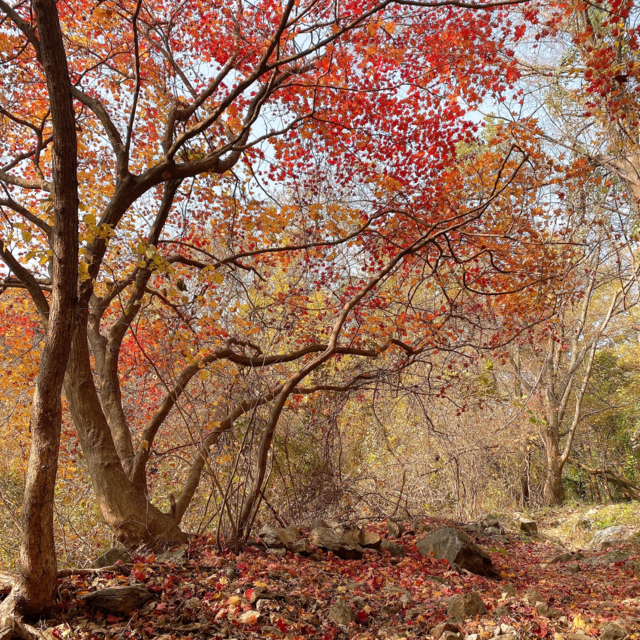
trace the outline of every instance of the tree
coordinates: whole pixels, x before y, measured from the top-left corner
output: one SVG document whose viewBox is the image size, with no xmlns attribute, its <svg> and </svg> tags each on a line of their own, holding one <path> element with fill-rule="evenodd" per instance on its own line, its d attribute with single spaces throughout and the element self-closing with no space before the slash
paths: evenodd
<svg viewBox="0 0 640 640">
<path fill-rule="evenodd" d="M 38 34 L 11 8 L 3 4 L 2 9 L 30 39 L 46 82 L 49 100 L 51 156 L 49 190 L 53 197 L 53 220 L 46 228 L 51 251 L 51 291 L 48 301 L 31 272 L 13 257 L 6 243 L 0 239 L 0 257 L 28 290 L 40 315 L 45 332 L 45 340 L 34 390 L 31 412 L 31 449 L 23 504 L 20 579 L 12 591 L 6 610 L 12 607 L 25 614 L 34 614 L 50 606 L 53 601 L 56 587 L 56 564 L 53 528 L 53 495 L 57 468 L 61 423 L 61 393 L 69 352 L 77 300 L 78 210 L 77 151 L 76 124 L 63 40 L 55 4 L 48 0 L 34 0 L 33 5 L 35 24 Z M 11 168 L 11 163 L 1 173 Z"/>
<path fill-rule="evenodd" d="M 533 400 L 533 412 L 538 414 L 539 433 L 546 452 L 546 477 L 543 490 L 544 502 L 549 505 L 561 504 L 564 500 L 563 470 L 569 459 L 578 428 L 588 419 L 612 408 L 606 403 L 596 408 L 585 405 L 585 398 L 588 394 L 598 351 L 629 319 L 629 312 L 638 304 L 638 280 L 637 247 L 630 234 L 631 217 L 621 217 L 617 220 L 613 219 L 609 228 L 603 222 L 582 241 L 588 253 L 574 274 L 572 290 L 562 300 L 556 317 L 539 332 L 534 341 L 547 346 L 513 345 L 509 353 L 512 371 L 524 396 Z M 577 197 L 584 209 L 586 197 L 584 193 Z M 596 203 L 604 219 L 608 217 Z M 571 200 L 576 196 L 569 196 L 568 207 L 572 206 Z"/>
<path fill-rule="evenodd" d="M 3 2 L 3 87 L 15 87 L 2 110 L 3 184 L 2 259 L 10 273 L 3 284 L 26 289 L 48 329 L 32 414 L 32 469 L 46 469 L 46 477 L 30 479 L 25 518 L 38 509 L 44 529 L 25 527 L 25 584 L 40 591 L 17 597 L 25 612 L 39 611 L 52 601 L 55 570 L 49 523 L 59 432 L 59 385 L 63 373 L 66 396 L 102 514 L 124 544 L 158 547 L 185 539 L 178 525 L 207 458 L 208 448 L 238 417 L 264 403 L 271 411 L 262 436 L 254 483 L 240 514 L 239 530 L 244 532 L 263 486 L 266 462 L 280 413 L 303 380 L 340 355 L 373 358 L 394 349 L 401 365 L 424 350 L 442 347 L 444 322 L 434 320 L 460 307 L 464 290 L 504 295 L 518 276 L 519 291 L 537 285 L 541 274 L 528 263 L 516 269 L 509 232 L 531 222 L 492 211 L 498 202 L 505 204 L 528 155 L 516 147 L 488 161 L 484 171 L 463 173 L 457 161 L 456 145 L 471 139 L 475 126 L 462 116 L 486 95 L 507 90 L 497 70 L 511 63 L 501 55 L 512 25 L 501 4 L 396 2 L 362 3 L 308 2 L 215 4 L 205 11 L 197 2 L 174 5 L 138 2 L 104 2 L 94 7 L 60 5 L 61 30 L 52 4 L 12 7 Z M 148 500 L 146 469 L 156 434 L 196 373 L 218 361 L 260 371 L 270 366 L 281 381 L 256 399 L 238 401 L 204 437 L 187 486 L 173 513 L 163 513 Z M 175 378 L 140 434 L 138 448 L 123 402 L 119 367 L 127 346 L 139 345 L 136 324 L 158 303 L 171 310 L 175 338 L 165 356 Z M 295 279 L 304 270 L 305 286 L 264 292 L 263 299 L 279 300 L 290 322 L 300 308 L 316 317 L 310 329 L 289 336 L 274 353 L 267 329 L 257 346 L 251 315 L 216 309 L 238 289 L 260 288 L 279 268 Z M 433 282 L 442 293 L 444 304 L 429 312 L 401 302 L 407 289 L 389 287 L 391 274 L 406 278 L 403 284 Z M 340 287 L 325 296 L 331 308 L 322 312 L 311 285 L 329 287 L 337 279 Z M 407 324 L 394 328 L 403 303 Z M 267 178 L 272 185 L 263 199 L 256 197 Z M 404 336 L 430 326 L 425 338 Z M 78 243 L 77 208 L 83 212 Z M 284 207 L 283 194 L 296 194 Z"/>
</svg>

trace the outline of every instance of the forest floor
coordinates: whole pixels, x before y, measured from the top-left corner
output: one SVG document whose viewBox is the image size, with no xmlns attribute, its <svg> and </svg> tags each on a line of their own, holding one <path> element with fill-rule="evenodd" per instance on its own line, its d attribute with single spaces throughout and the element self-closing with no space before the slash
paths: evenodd
<svg viewBox="0 0 640 640">
<path fill-rule="evenodd" d="M 254 546 L 238 556 L 219 552 L 212 537 L 192 537 L 189 547 L 164 563 L 153 556 L 139 556 L 119 570 L 71 576 L 59 580 L 60 605 L 54 619 L 46 620 L 46 635 L 57 640 L 70 638 L 119 640 L 130 638 L 178 640 L 262 638 L 427 638 L 438 624 L 448 620 L 447 611 L 453 597 L 476 591 L 488 612 L 456 621 L 459 636 L 443 634 L 442 638 L 479 640 L 497 636 L 578 640 L 582 635 L 609 639 L 640 638 L 640 581 L 636 573 L 640 567 L 640 546 L 632 542 L 597 552 L 586 550 L 585 542 L 595 531 L 585 526 L 586 509 L 565 509 L 540 513 L 540 534 L 528 537 L 513 529 L 498 536 L 470 534 L 489 553 L 501 578 L 494 580 L 452 570 L 446 562 L 419 555 L 415 543 L 425 534 L 405 534 L 397 541 L 407 553 L 402 558 L 367 550 L 362 560 L 342 560 L 326 552 L 316 560 L 289 553 L 281 558 Z M 81 596 L 98 588 L 139 584 L 154 592 L 154 599 L 132 615 L 122 616 L 101 613 L 86 606 Z M 331 621 L 331 611 L 338 600 L 344 601 L 356 617 L 343 626 Z M 582 549 L 585 556 L 577 561 L 549 562 L 560 553 Z M 626 551 L 624 560 L 601 565 L 595 560 L 614 550 Z M 612 522 L 605 508 L 589 517 L 596 527 Z M 457 525 L 449 521 L 426 519 L 432 527 Z M 366 527 L 386 537 L 385 524 Z M 547 609 L 535 603 L 541 595 Z M 539 592 L 532 600 L 531 588 Z"/>
</svg>

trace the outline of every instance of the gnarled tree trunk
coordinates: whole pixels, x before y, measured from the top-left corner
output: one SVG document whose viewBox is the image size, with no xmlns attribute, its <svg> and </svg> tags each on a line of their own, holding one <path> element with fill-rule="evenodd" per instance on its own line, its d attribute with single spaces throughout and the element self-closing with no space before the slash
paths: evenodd
<svg viewBox="0 0 640 640">
<path fill-rule="evenodd" d="M 119 540 L 127 547 L 145 546 L 156 549 L 186 541 L 186 536 L 171 516 L 163 513 L 149 502 L 144 484 L 135 484 L 129 478 L 118 455 L 109 426 L 102 409 L 95 385 L 91 368 L 85 324 L 80 320 L 76 329 L 65 382 L 65 392 L 80 440 L 98 503 L 104 519 Z"/>
</svg>

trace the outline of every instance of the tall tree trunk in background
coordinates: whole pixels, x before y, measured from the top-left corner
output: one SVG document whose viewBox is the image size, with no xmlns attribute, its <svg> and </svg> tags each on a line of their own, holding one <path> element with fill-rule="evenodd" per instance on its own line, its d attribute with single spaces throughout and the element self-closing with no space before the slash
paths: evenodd
<svg viewBox="0 0 640 640">
<path fill-rule="evenodd" d="M 78 219 L 77 143 L 71 88 L 61 30 L 55 0 L 34 0 L 33 4 L 40 41 L 40 57 L 46 75 L 53 129 L 53 145 L 52 164 L 53 169 L 54 221 L 51 241 L 52 251 L 52 288 L 45 340 L 35 387 L 30 418 L 31 446 L 24 496 L 20 556 L 20 577 L 11 594 L 11 601 L 17 612 L 29 616 L 43 613 L 54 604 L 57 571 L 54 540 L 53 505 L 61 427 L 61 393 L 70 347 L 77 297 Z"/>
<path fill-rule="evenodd" d="M 562 473 L 564 466 L 564 461 L 560 450 L 559 433 L 559 426 L 556 421 L 552 417 L 543 433 L 543 438 L 546 451 L 546 475 L 543 490 L 543 499 L 545 504 L 549 506 L 554 506 L 562 504 L 566 497 L 565 491 L 562 479 Z"/>
</svg>

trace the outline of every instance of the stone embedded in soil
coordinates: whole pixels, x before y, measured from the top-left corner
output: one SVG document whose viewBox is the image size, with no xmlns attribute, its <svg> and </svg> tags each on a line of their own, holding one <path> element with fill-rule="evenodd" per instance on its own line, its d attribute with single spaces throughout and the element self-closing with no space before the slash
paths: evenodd
<svg viewBox="0 0 640 640">
<path fill-rule="evenodd" d="M 404 526 L 400 523 L 390 518 L 387 523 L 387 528 L 389 536 L 393 538 L 398 538 L 402 537 L 402 536 L 405 531 Z"/>
<path fill-rule="evenodd" d="M 139 609 L 153 598 L 153 593 L 145 587 L 135 585 L 133 586 L 126 586 L 106 588 L 97 591 L 82 595 L 79 598 L 87 605 L 106 613 L 110 613 L 116 615 L 127 615 Z"/>
<path fill-rule="evenodd" d="M 283 548 L 294 543 L 299 540 L 300 536 L 296 528 L 292 526 L 285 528 L 276 528 L 269 525 L 264 526 L 258 534 L 258 535 L 262 541 L 268 548 L 273 549 Z"/>
<path fill-rule="evenodd" d="M 538 602 L 535 606 L 536 613 L 540 616 L 545 617 L 550 619 L 554 619 L 559 618 L 562 614 L 560 611 L 548 605 L 543 602 Z"/>
<path fill-rule="evenodd" d="M 498 574 L 494 568 L 490 557 L 487 552 L 477 545 L 464 533 L 452 528 L 441 528 L 433 531 L 417 542 L 417 550 L 425 557 L 434 556 L 438 559 L 444 559 L 452 565 L 456 563 L 459 567 L 477 575 L 494 578 L 498 578 Z"/>
<path fill-rule="evenodd" d="M 346 625 L 356 619 L 355 613 L 351 607 L 343 599 L 339 597 L 329 611 L 328 617 L 337 625 Z"/>
<path fill-rule="evenodd" d="M 603 550 L 610 547 L 626 542 L 629 537 L 629 530 L 623 526 L 612 526 L 607 528 L 597 531 L 590 543 L 590 547 L 597 551 Z"/>
<path fill-rule="evenodd" d="M 293 543 L 291 547 L 292 552 L 302 556 L 310 556 L 313 554 L 313 550 L 308 540 L 306 539 L 302 539 Z"/>
<path fill-rule="evenodd" d="M 615 623 L 610 623 L 603 629 L 600 635 L 600 640 L 625 640 L 628 636 L 627 632 Z"/>
<path fill-rule="evenodd" d="M 470 618 L 487 613 L 485 605 L 477 592 L 472 592 L 453 598 L 450 603 L 447 614 L 451 618 L 463 620 L 463 619 Z"/>
<path fill-rule="evenodd" d="M 446 632 L 451 632 L 455 633 L 459 631 L 459 627 L 457 624 L 450 621 L 446 621 L 435 626 L 430 632 L 431 637 L 437 640 Z"/>
<path fill-rule="evenodd" d="M 620 562 L 622 562 L 630 558 L 633 554 L 628 552 L 624 552 L 619 550 L 611 550 L 605 554 L 585 561 L 585 564 L 588 564 L 592 566 L 603 566 Z"/>
<path fill-rule="evenodd" d="M 517 595 L 517 591 L 513 584 L 509 583 L 506 583 L 500 586 L 500 590 L 501 594 L 505 595 L 505 597 L 514 597 Z"/>
<path fill-rule="evenodd" d="M 534 535 L 538 533 L 538 528 L 536 522 L 532 520 L 522 519 L 520 522 L 520 530 L 524 533 L 530 535 Z"/>
<path fill-rule="evenodd" d="M 404 556 L 406 553 L 404 546 L 400 545 L 388 540 L 382 540 L 380 547 L 381 550 L 389 552 L 392 556 L 397 557 Z"/>
<path fill-rule="evenodd" d="M 168 562 L 174 564 L 185 564 L 189 562 L 189 558 L 187 556 L 187 551 L 184 547 L 180 547 L 174 551 L 166 551 L 160 554 L 156 559 L 159 562 Z"/>
<path fill-rule="evenodd" d="M 114 565 L 116 562 L 120 561 L 125 564 L 131 563 L 132 560 L 128 552 L 124 549 L 116 547 L 112 547 L 107 552 L 95 559 L 91 565 L 92 568 L 102 568 Z"/>
<path fill-rule="evenodd" d="M 344 540 L 332 529 L 319 527 L 311 531 L 311 543 L 315 546 L 332 552 L 337 556 L 345 560 L 350 560 L 361 559 L 363 555 L 363 550 L 361 546 L 357 544 L 353 544 Z"/>
<path fill-rule="evenodd" d="M 539 602 L 545 602 L 544 598 L 535 588 L 531 587 L 527 591 L 523 599 L 525 603 L 531 606 L 535 606 Z"/>
</svg>

